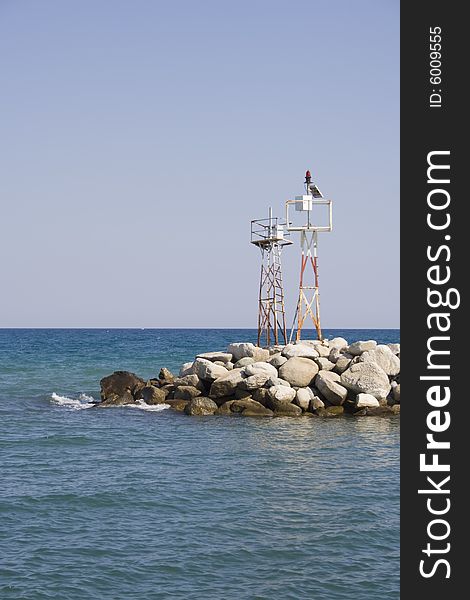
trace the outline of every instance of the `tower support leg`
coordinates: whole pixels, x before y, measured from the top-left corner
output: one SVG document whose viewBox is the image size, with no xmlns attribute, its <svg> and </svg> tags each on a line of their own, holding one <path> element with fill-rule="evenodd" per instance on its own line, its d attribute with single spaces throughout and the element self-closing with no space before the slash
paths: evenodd
<svg viewBox="0 0 470 600">
<path fill-rule="evenodd" d="M 294 339 L 300 342 L 305 321 L 310 318 L 316 330 L 318 340 L 322 340 L 322 334 L 320 318 L 319 284 L 318 269 L 317 244 L 317 231 L 309 232 L 301 231 L 301 263 L 298 300 L 289 342 Z"/>
</svg>

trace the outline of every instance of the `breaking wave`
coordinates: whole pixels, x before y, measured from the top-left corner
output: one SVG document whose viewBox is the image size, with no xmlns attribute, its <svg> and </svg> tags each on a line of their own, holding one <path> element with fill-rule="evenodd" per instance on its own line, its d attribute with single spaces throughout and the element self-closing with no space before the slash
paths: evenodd
<svg viewBox="0 0 470 600">
<path fill-rule="evenodd" d="M 53 392 L 50 397 L 52 403 L 57 405 L 62 406 L 75 410 L 79 410 L 91 408 L 95 405 L 95 401 L 93 397 L 87 395 L 82 393 L 76 398 L 71 398 L 66 396 L 62 396 L 54 392 Z"/>
<path fill-rule="evenodd" d="M 50 397 L 51 402 L 56 405 L 68 408 L 74 410 L 88 409 L 96 405 L 96 400 L 91 396 L 82 393 L 76 398 L 74 398 L 63 396 L 53 392 Z M 170 408 L 170 405 L 166 404 L 149 405 L 141 400 L 136 404 L 122 405 L 127 408 L 134 408 L 151 412 L 158 412 Z"/>
</svg>

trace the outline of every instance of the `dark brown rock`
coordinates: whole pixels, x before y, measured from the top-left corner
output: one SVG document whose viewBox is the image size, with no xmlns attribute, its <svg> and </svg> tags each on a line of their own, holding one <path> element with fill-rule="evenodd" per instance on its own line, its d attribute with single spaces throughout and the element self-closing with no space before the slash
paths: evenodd
<svg viewBox="0 0 470 600">
<path fill-rule="evenodd" d="M 147 386 L 140 390 L 139 394 L 142 400 L 147 404 L 151 405 L 163 403 L 165 402 L 167 394 L 162 389 L 152 386 Z"/>
<path fill-rule="evenodd" d="M 164 367 L 160 370 L 158 378 L 162 382 L 167 383 L 171 383 L 174 381 L 175 377 L 173 373 L 166 368 Z"/>
<path fill-rule="evenodd" d="M 257 401 L 258 402 L 264 406 L 266 406 L 269 397 L 269 393 L 268 389 L 264 388 L 261 388 L 254 390 L 252 396 L 253 400 Z"/>
<path fill-rule="evenodd" d="M 201 395 L 201 391 L 193 386 L 187 385 L 185 386 L 178 386 L 175 390 L 174 395 L 174 399 L 181 399 L 189 401 L 196 397 Z"/>
<path fill-rule="evenodd" d="M 228 401 L 227 401 L 220 405 L 215 414 L 222 415 L 231 415 L 235 414 L 231 411 L 231 406 L 234 401 L 233 399 Z"/>
<path fill-rule="evenodd" d="M 181 412 L 185 410 L 186 405 L 190 402 L 188 400 L 176 399 L 169 399 L 165 401 L 165 403 L 170 405 L 171 409 Z"/>
<path fill-rule="evenodd" d="M 101 396 L 102 404 L 111 405 L 119 405 L 133 403 L 138 392 L 145 387 L 145 381 L 133 373 L 125 371 L 115 371 L 113 374 L 105 377 L 100 381 L 101 391 Z"/>
<path fill-rule="evenodd" d="M 210 398 L 198 396 L 198 397 L 192 399 L 184 408 L 184 412 L 189 415 L 211 415 L 215 413 L 218 408 L 217 404 L 212 400 Z"/>
<path fill-rule="evenodd" d="M 290 403 L 279 403 L 279 405 L 274 411 L 274 416 L 290 416 L 294 417 L 302 415 L 302 409 L 298 406 L 294 404 Z"/>
<path fill-rule="evenodd" d="M 273 415 L 272 411 L 268 409 L 258 402 L 257 402 L 252 399 L 245 398 L 245 399 L 236 400 L 231 403 L 230 407 L 231 413 L 239 413 L 245 416 L 271 416 Z"/>
</svg>

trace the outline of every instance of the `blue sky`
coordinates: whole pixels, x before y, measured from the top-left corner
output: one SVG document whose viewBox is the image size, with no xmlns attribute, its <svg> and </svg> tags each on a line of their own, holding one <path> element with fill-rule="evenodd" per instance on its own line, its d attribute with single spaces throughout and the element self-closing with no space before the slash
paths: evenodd
<svg viewBox="0 0 470 600">
<path fill-rule="evenodd" d="M 0 128 L 1 281 L 0 322 L 1 327 L 256 327 L 259 253 L 249 242 L 249 221 L 266 216 L 268 205 L 282 215 L 285 200 L 302 192 L 303 173 L 309 168 L 323 193 L 334 201 L 334 232 L 321 236 L 319 251 L 322 321 L 324 327 L 397 327 L 399 323 L 399 2 L 395 0 L 347 0 L 200 2 L 53 0 L 0 0 L 0 66 L 2 77 Z M 300 259 L 298 241 L 283 253 L 289 324 L 293 316 Z"/>
</svg>

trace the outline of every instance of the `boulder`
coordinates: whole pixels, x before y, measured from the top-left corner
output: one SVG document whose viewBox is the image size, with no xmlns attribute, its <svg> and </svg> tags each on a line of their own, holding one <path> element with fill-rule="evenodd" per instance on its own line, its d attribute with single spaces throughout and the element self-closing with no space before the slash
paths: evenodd
<svg viewBox="0 0 470 600">
<path fill-rule="evenodd" d="M 295 357 L 315 359 L 319 356 L 317 351 L 314 347 L 304 344 L 289 344 L 284 347 L 281 354 L 288 359 Z"/>
<path fill-rule="evenodd" d="M 139 393 L 140 398 L 147 404 L 151 405 L 165 403 L 168 393 L 164 390 L 160 388 L 153 386 L 146 386 L 140 390 Z"/>
<path fill-rule="evenodd" d="M 201 391 L 193 386 L 178 386 L 174 393 L 174 399 L 191 400 L 196 397 L 201 395 Z"/>
<path fill-rule="evenodd" d="M 236 399 L 251 398 L 253 394 L 256 390 L 250 390 L 242 389 L 241 387 L 237 387 L 234 394 L 235 398 Z M 217 403 L 220 404 L 218 398 L 214 398 Z M 260 388 L 263 389 L 265 388 Z"/>
<path fill-rule="evenodd" d="M 287 361 L 287 358 L 283 356 L 282 355 L 281 353 L 277 353 L 272 356 L 271 357 L 268 362 L 276 368 L 278 368 Z"/>
<path fill-rule="evenodd" d="M 384 370 L 386 374 L 393 377 L 400 373 L 400 360 L 391 350 L 387 345 L 377 345 L 377 347 L 372 350 L 366 351 L 361 354 L 359 358 L 359 362 L 372 362 L 380 366 Z"/>
<path fill-rule="evenodd" d="M 324 402 L 317 396 L 314 396 L 314 398 L 310 400 L 310 404 L 309 409 L 313 412 L 321 408 L 324 408 L 325 406 Z"/>
<path fill-rule="evenodd" d="M 219 407 L 225 403 L 236 399 L 236 396 L 227 396 L 223 397 L 213 398 L 214 401 L 217 405 Z"/>
<path fill-rule="evenodd" d="M 367 407 L 363 409 L 361 409 L 365 411 L 365 415 L 368 416 L 390 416 L 394 414 L 398 414 L 393 410 L 394 408 L 395 407 L 385 406 L 380 406 L 378 407 Z M 398 406 L 400 405 L 395 405 Z"/>
<path fill-rule="evenodd" d="M 332 349 L 345 350 L 348 346 L 348 341 L 341 337 L 336 337 L 330 340 L 329 341 L 329 348 Z"/>
<path fill-rule="evenodd" d="M 245 390 L 252 390 L 263 387 L 266 383 L 269 378 L 268 374 L 264 372 L 259 372 L 245 378 L 239 383 L 239 387 Z"/>
<path fill-rule="evenodd" d="M 358 394 L 361 393 L 372 394 L 376 399 L 386 398 L 391 388 L 387 374 L 376 364 L 372 362 L 358 362 L 342 373 L 341 378 L 341 384 L 348 389 Z"/>
<path fill-rule="evenodd" d="M 269 388 L 268 393 L 270 399 L 280 403 L 291 403 L 296 396 L 296 392 L 293 388 L 280 385 L 276 385 Z"/>
<path fill-rule="evenodd" d="M 344 410 L 343 406 L 330 406 L 326 408 L 318 408 L 316 412 L 319 416 L 326 417 L 336 417 L 341 415 L 344 414 Z"/>
<path fill-rule="evenodd" d="M 389 347 L 393 354 L 398 355 L 400 355 L 400 344 L 398 343 L 391 343 L 386 345 Z"/>
<path fill-rule="evenodd" d="M 361 393 L 356 396 L 356 408 L 364 408 L 368 407 L 372 408 L 380 406 L 379 401 L 373 396 L 369 394 Z"/>
<path fill-rule="evenodd" d="M 285 380 L 278 377 L 270 377 L 267 382 L 266 385 L 268 388 L 273 386 L 278 385 L 290 387 L 290 383 Z"/>
<path fill-rule="evenodd" d="M 377 346 L 377 342 L 374 340 L 369 340 L 367 341 L 359 341 L 355 342 L 349 346 L 347 350 L 349 354 L 352 354 L 353 356 L 357 356 L 361 354 L 367 350 L 373 350 Z"/>
<path fill-rule="evenodd" d="M 223 363 L 231 362 L 232 358 L 232 354 L 223 352 L 209 352 L 205 353 L 197 354 L 196 358 L 203 358 L 210 361 L 214 362 L 219 361 Z"/>
<path fill-rule="evenodd" d="M 201 358 L 197 358 L 193 364 L 193 373 L 197 375 L 201 379 L 205 381 L 213 381 L 227 374 L 228 370 L 224 367 L 217 365 L 210 361 L 206 359 Z"/>
<path fill-rule="evenodd" d="M 233 395 L 237 387 L 241 382 L 244 378 L 241 369 L 235 369 L 231 371 L 227 371 L 225 375 L 215 380 L 212 384 L 210 390 L 210 396 L 215 398 L 220 397 Z"/>
<path fill-rule="evenodd" d="M 192 386 L 202 391 L 205 389 L 203 383 L 196 374 L 191 374 L 181 377 L 175 378 L 172 384 L 176 387 L 181 386 Z"/>
<path fill-rule="evenodd" d="M 400 403 L 400 384 L 393 385 L 394 381 L 392 384 L 392 391 L 393 399 L 396 403 Z"/>
<path fill-rule="evenodd" d="M 351 363 L 352 355 L 345 354 L 341 354 L 337 360 L 335 364 L 334 371 L 339 374 L 343 373 L 344 371 L 348 369 Z"/>
<path fill-rule="evenodd" d="M 269 390 L 265 388 L 260 388 L 253 391 L 252 396 L 253 400 L 254 400 L 265 406 L 268 400 L 269 394 Z"/>
<path fill-rule="evenodd" d="M 235 400 L 229 400 L 219 406 L 215 414 L 222 415 L 232 415 L 231 406 Z"/>
<path fill-rule="evenodd" d="M 170 407 L 172 409 L 179 412 L 183 412 L 186 406 L 189 402 L 190 401 L 179 399 L 169 399 L 165 400 L 165 404 L 168 404 Z"/>
<path fill-rule="evenodd" d="M 318 366 L 320 370 L 325 370 L 330 371 L 334 369 L 335 365 L 335 363 L 330 361 L 329 359 L 324 357 L 320 357 L 320 358 L 313 359 Z"/>
<path fill-rule="evenodd" d="M 277 368 L 267 362 L 256 362 L 243 368 L 243 373 L 248 377 L 260 373 L 264 373 L 270 377 L 270 376 L 274 377 L 278 377 L 278 373 Z"/>
<path fill-rule="evenodd" d="M 227 349 L 227 353 L 231 353 L 235 362 L 245 357 L 250 357 L 257 361 L 267 361 L 270 356 L 269 350 L 258 347 L 251 343 L 241 342 L 230 344 Z"/>
<path fill-rule="evenodd" d="M 218 407 L 216 403 L 209 398 L 200 396 L 192 399 L 184 408 L 184 412 L 189 415 L 212 415 L 217 411 Z"/>
<path fill-rule="evenodd" d="M 315 346 L 315 350 L 316 350 L 320 358 L 322 357 L 327 359 L 329 355 L 331 350 L 328 346 L 321 344 L 319 344 Z"/>
<path fill-rule="evenodd" d="M 133 373 L 125 371 L 115 371 L 114 373 L 101 379 L 100 383 L 101 389 L 100 393 L 102 404 L 111 405 L 118 405 L 134 403 L 136 394 L 146 386 L 145 381 Z"/>
<path fill-rule="evenodd" d="M 172 399 L 175 388 L 174 384 L 166 384 L 159 388 L 161 390 L 164 392 L 167 398 L 171 397 Z"/>
<path fill-rule="evenodd" d="M 318 372 L 318 366 L 312 359 L 301 357 L 291 357 L 279 369 L 279 377 L 289 382 L 292 386 L 301 387 L 307 387 L 312 381 Z"/>
<path fill-rule="evenodd" d="M 273 415 L 272 411 L 268 409 L 260 403 L 255 401 L 251 399 L 246 399 L 242 400 L 236 400 L 231 403 L 230 409 L 232 413 L 239 413 L 245 416 L 271 416 Z"/>
<path fill-rule="evenodd" d="M 339 383 L 341 379 L 338 374 L 330 371 L 320 371 L 316 377 L 315 381 L 315 385 L 323 396 L 333 405 L 341 405 L 345 400 L 347 396 L 347 389 Z"/>
<path fill-rule="evenodd" d="M 342 354 L 340 350 L 337 348 L 332 348 L 328 357 L 329 361 L 335 363 Z"/>
<path fill-rule="evenodd" d="M 245 357 L 243 358 L 242 358 L 235 363 L 234 368 L 241 368 L 246 366 L 255 362 L 254 358 L 250 357 Z"/>
<path fill-rule="evenodd" d="M 224 363 L 220 363 L 229 371 L 233 370 L 234 366 L 235 365 L 231 362 L 228 362 Z"/>
<path fill-rule="evenodd" d="M 166 368 L 164 367 L 162 368 L 161 368 L 159 373 L 158 378 L 162 384 L 165 384 L 172 383 L 175 377 L 173 373 Z"/>
<path fill-rule="evenodd" d="M 180 368 L 179 375 L 180 377 L 184 377 L 188 375 L 193 373 L 193 362 L 188 362 L 183 364 Z"/>
<path fill-rule="evenodd" d="M 274 411 L 274 416 L 283 416 L 296 417 L 302 415 L 302 409 L 298 406 L 294 404 L 285 403 L 281 403 Z"/>
<path fill-rule="evenodd" d="M 311 391 L 307 388 L 299 388 L 296 393 L 296 396 L 294 400 L 295 404 L 299 406 L 303 411 L 308 411 L 312 397 Z"/>
</svg>

